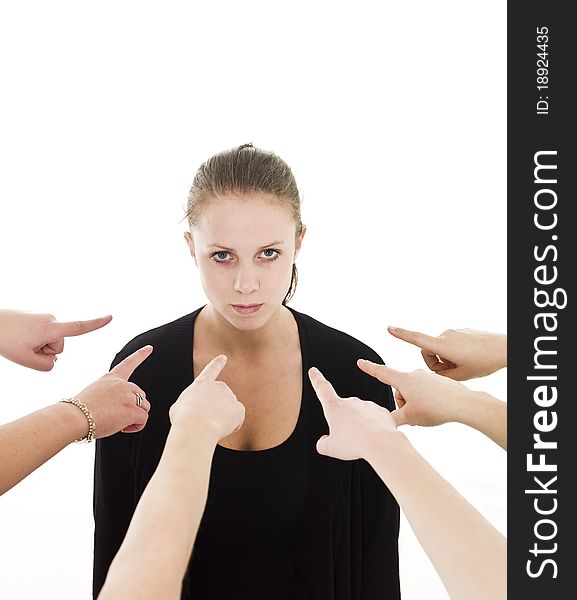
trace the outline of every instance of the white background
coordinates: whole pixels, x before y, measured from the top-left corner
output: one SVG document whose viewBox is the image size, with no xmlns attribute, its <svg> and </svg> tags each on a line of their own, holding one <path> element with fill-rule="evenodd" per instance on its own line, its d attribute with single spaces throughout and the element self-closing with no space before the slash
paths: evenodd
<svg viewBox="0 0 577 600">
<path fill-rule="evenodd" d="M 501 2 L 290 2 L 118 2 L 27 1 L 0 4 L 0 307 L 53 313 L 62 321 L 113 314 L 115 320 L 103 330 L 68 341 L 53 373 L 39 373 L 0 361 L 0 424 L 73 394 L 106 371 L 115 353 L 133 336 L 196 309 L 205 299 L 182 237 L 184 203 L 196 167 L 213 153 L 246 142 L 275 151 L 292 166 L 303 194 L 303 220 L 309 229 L 299 258 L 300 284 L 291 306 L 368 343 L 393 367 L 408 370 L 423 366 L 418 350 L 390 337 L 384 327 L 391 324 L 438 334 L 453 326 L 506 332 L 506 34 L 506 5 Z M 0 499 L 0 598 L 90 599 L 93 524 L 91 511 L 93 446 L 73 445 Z M 431 429 L 405 428 L 407 435 L 430 462 L 504 534 L 506 530 L 506 453 L 475 431 L 454 424 Z M 402 590 L 404 600 L 446 600 L 447 593 L 404 518 L 400 538 Z M 469 384 L 506 400 L 506 371 Z"/>
</svg>

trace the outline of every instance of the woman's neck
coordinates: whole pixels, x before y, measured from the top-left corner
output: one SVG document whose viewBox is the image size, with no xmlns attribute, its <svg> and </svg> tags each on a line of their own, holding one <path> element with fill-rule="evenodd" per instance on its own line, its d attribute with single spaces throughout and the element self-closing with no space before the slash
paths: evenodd
<svg viewBox="0 0 577 600">
<path fill-rule="evenodd" d="M 282 347 L 289 340 L 293 328 L 296 324 L 289 310 L 282 305 L 263 327 L 255 330 L 241 330 L 235 327 L 208 303 L 198 315 L 197 322 L 211 340 L 211 345 L 215 345 L 224 353 L 232 357 L 260 355 Z"/>
</svg>

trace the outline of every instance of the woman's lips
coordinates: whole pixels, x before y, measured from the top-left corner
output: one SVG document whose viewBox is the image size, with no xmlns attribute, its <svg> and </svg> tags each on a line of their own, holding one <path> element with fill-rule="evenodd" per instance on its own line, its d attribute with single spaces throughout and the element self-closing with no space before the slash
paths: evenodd
<svg viewBox="0 0 577 600">
<path fill-rule="evenodd" d="M 263 304 L 256 304 L 244 305 L 239 304 L 235 305 L 231 305 L 236 312 L 243 315 L 250 315 L 255 313 L 261 308 Z"/>
</svg>

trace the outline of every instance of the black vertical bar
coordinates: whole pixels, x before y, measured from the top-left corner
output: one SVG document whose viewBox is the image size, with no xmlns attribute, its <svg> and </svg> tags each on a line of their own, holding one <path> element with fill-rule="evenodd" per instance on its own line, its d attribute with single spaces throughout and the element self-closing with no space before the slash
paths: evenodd
<svg viewBox="0 0 577 600">
<path fill-rule="evenodd" d="M 572 89 L 577 78 L 575 43 L 577 35 L 568 11 L 571 3 L 522 1 L 509 3 L 507 52 L 508 86 L 507 102 L 508 118 L 508 375 L 508 598 L 527 600 L 577 597 L 573 581 L 577 574 L 575 512 L 577 508 L 577 397 L 572 378 L 577 372 L 577 345 L 573 343 L 575 292 L 577 231 L 569 214 L 577 200 L 574 180 L 577 175 L 575 144 L 575 96 Z"/>
</svg>

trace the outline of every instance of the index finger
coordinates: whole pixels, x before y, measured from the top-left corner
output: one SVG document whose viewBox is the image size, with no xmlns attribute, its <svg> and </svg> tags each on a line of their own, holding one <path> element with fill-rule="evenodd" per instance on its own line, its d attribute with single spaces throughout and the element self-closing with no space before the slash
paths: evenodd
<svg viewBox="0 0 577 600">
<path fill-rule="evenodd" d="M 56 321 L 51 324 L 50 329 L 50 341 L 54 341 L 61 338 L 76 336 L 91 332 L 101 328 L 108 324 L 112 319 L 112 315 L 89 320 L 66 322 L 60 322 Z"/>
<path fill-rule="evenodd" d="M 227 360 L 227 355 L 221 354 L 211 360 L 204 368 L 195 380 L 215 381 L 218 376 L 226 364 Z"/>
<path fill-rule="evenodd" d="M 316 367 L 311 367 L 308 372 L 312 386 L 323 406 L 328 403 L 333 402 L 339 399 L 339 397 L 331 383 L 330 383 Z"/>
<path fill-rule="evenodd" d="M 392 335 L 402 340 L 421 348 L 422 349 L 431 350 L 438 354 L 440 347 L 440 341 L 438 337 L 432 336 L 422 333 L 397 327 L 389 326 L 387 329 Z"/>
<path fill-rule="evenodd" d="M 149 357 L 152 352 L 153 348 L 151 345 L 147 345 L 134 352 L 115 366 L 110 372 L 115 374 L 126 380 L 128 380 L 134 371 L 145 359 Z"/>
<path fill-rule="evenodd" d="M 398 387 L 402 373 L 385 365 L 380 365 L 364 359 L 360 359 L 356 362 L 359 368 L 366 373 L 377 379 L 383 383 L 388 384 L 398 389 Z"/>
</svg>

